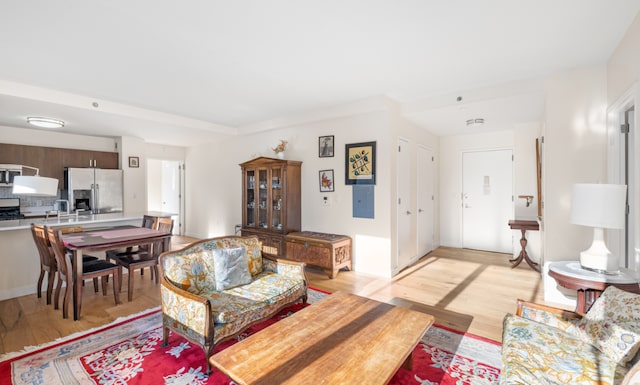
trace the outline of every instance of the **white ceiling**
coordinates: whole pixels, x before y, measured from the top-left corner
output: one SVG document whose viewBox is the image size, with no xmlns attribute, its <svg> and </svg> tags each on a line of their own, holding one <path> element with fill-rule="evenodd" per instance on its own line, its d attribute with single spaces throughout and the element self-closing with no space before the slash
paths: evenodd
<svg viewBox="0 0 640 385">
<path fill-rule="evenodd" d="M 276 0 L 191 0 L 178 2 L 165 0 L 58 0 L 3 0 L 0 4 L 0 125 L 26 128 L 25 116 L 48 116 L 66 121 L 65 132 L 107 136 L 136 136 L 153 143 L 192 145 L 222 134 L 244 134 L 269 125 L 262 124 L 383 96 L 396 100 L 408 119 L 438 135 L 463 134 L 467 118 L 485 118 L 485 131 L 512 128 L 514 124 L 541 120 L 543 104 L 542 78 L 556 71 L 605 63 L 640 10 L 639 0 L 412 0 Z"/>
</svg>

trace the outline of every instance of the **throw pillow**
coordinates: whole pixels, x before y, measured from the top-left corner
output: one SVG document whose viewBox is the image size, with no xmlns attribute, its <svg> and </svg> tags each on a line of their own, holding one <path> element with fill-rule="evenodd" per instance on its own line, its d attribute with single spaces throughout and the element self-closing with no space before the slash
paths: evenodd
<svg viewBox="0 0 640 385">
<path fill-rule="evenodd" d="M 263 271 L 262 251 L 262 242 L 256 237 L 251 237 L 249 238 L 244 238 L 243 240 L 245 247 L 246 245 L 249 269 L 253 278 L 259 274 Z"/>
<path fill-rule="evenodd" d="M 248 262 L 246 254 L 246 249 L 243 247 L 225 248 L 212 250 L 214 259 L 215 276 L 216 284 L 216 290 L 221 291 L 242 285 L 250 283 L 252 278 L 248 268 Z"/>
<path fill-rule="evenodd" d="M 621 290 L 613 286 L 609 286 L 595 302 L 582 319 L 576 322 L 576 334 L 585 341 L 590 343 L 622 366 L 626 365 L 635 355 L 640 348 L 640 299 L 640 295 Z"/>
</svg>

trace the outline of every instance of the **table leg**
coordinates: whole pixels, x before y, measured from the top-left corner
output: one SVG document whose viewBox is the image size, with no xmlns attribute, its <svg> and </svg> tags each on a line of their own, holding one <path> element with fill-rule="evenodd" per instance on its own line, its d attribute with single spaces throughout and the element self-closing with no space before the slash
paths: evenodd
<svg viewBox="0 0 640 385">
<path fill-rule="evenodd" d="M 73 256 L 73 298 L 73 303 L 74 321 L 80 320 L 80 315 L 82 299 L 82 272 L 83 268 L 82 257 L 82 249 L 75 249 L 72 254 Z"/>
<path fill-rule="evenodd" d="M 411 371 L 413 368 L 413 351 L 412 351 L 403 363 L 401 367 L 407 370 Z"/>
<path fill-rule="evenodd" d="M 529 266 L 533 269 L 539 272 L 540 270 L 539 264 L 530 259 L 526 251 L 527 241 L 525 236 L 526 230 L 521 228 L 521 238 L 520 240 L 521 250 L 518 257 L 509 260 L 512 264 L 512 268 L 517 267 L 523 260 L 526 261 Z"/>
</svg>

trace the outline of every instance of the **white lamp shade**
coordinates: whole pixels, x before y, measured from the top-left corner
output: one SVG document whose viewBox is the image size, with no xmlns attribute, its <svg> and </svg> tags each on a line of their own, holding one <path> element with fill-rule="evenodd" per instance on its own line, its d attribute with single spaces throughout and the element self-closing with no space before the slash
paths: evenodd
<svg viewBox="0 0 640 385">
<path fill-rule="evenodd" d="M 40 176 L 36 175 L 37 176 L 18 176 L 14 177 L 13 186 L 13 194 L 16 195 L 45 196 L 57 196 L 58 179 Z"/>
<path fill-rule="evenodd" d="M 573 186 L 570 216 L 571 223 L 590 227 L 616 229 L 624 229 L 625 225 L 626 185 L 606 184 L 576 184 Z"/>
</svg>

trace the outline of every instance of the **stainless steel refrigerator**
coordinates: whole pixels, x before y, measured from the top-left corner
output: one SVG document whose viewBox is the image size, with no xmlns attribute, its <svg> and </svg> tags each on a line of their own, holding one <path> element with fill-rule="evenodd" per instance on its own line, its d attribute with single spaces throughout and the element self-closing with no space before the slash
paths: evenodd
<svg viewBox="0 0 640 385">
<path fill-rule="evenodd" d="M 68 200 L 73 211 L 88 211 L 94 214 L 118 212 L 123 212 L 123 171 L 115 169 L 83 168 L 65 168 L 65 189 L 63 192 L 63 198 Z"/>
</svg>

